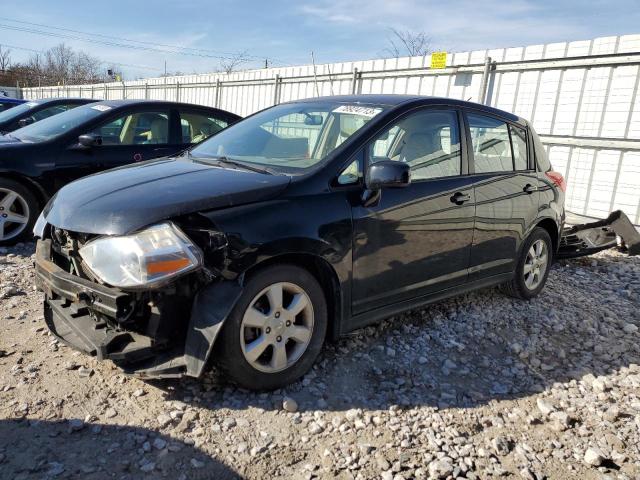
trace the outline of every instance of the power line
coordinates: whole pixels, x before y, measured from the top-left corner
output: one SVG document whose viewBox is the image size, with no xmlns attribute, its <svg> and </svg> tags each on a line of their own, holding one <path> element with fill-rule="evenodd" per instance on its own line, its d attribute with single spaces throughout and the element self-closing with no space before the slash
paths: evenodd
<svg viewBox="0 0 640 480">
<path fill-rule="evenodd" d="M 153 51 L 164 53 L 187 55 L 209 58 L 228 59 L 241 55 L 237 53 L 223 52 L 207 49 L 179 46 L 167 44 L 137 40 L 114 36 L 88 32 L 61 27 L 57 27 L 36 23 L 17 20 L 5 17 L 0 17 L 1 20 L 33 26 L 42 27 L 51 30 L 56 30 L 74 33 L 82 35 L 86 37 L 99 37 L 105 39 L 111 39 L 112 41 L 85 38 L 53 32 L 49 32 L 41 30 L 4 24 L 0 26 L 2 28 L 29 33 L 65 38 L 125 48 Z M 244 54 L 244 57 L 263 60 L 264 56 Z M 284 65 L 289 65 L 282 61 L 276 59 L 271 60 Z M 160 49 L 156 47 L 165 47 L 173 50 Z M 137 43 L 141 45 L 131 45 L 131 43 Z M 130 42 L 128 44 L 118 42 Z M 147 45 L 151 47 L 141 46 Z"/>
<path fill-rule="evenodd" d="M 111 65 L 131 68 L 143 70 L 158 71 L 164 71 L 162 69 L 143 65 L 137 65 L 115 62 L 110 61 L 106 60 L 105 61 L 99 60 L 97 61 L 101 64 L 110 66 Z M 4 43 L 0 43 L 0 45 L 11 49 L 27 51 L 43 55 L 47 53 L 42 50 L 31 49 L 31 48 L 17 46 Z"/>
<path fill-rule="evenodd" d="M 60 27 L 56 27 L 42 24 L 17 20 L 5 17 L 0 17 L 0 20 L 8 21 L 14 23 L 19 23 L 27 25 L 42 27 L 53 30 L 65 31 L 85 35 L 90 37 L 92 36 L 133 43 L 138 43 L 158 47 L 156 46 L 166 47 L 174 49 L 207 52 L 214 54 L 230 56 L 239 55 L 236 53 L 222 52 L 209 49 L 186 47 L 147 41 L 137 40 L 114 36 L 82 31 L 78 30 Z M 258 59 L 263 59 L 263 56 L 245 55 L 245 56 Z"/>
<path fill-rule="evenodd" d="M 147 47 L 139 45 L 132 45 L 102 40 L 98 40 L 89 38 L 85 38 L 54 32 L 50 32 L 24 27 L 20 27 L 4 24 L 0 24 L 0 28 L 8 30 L 16 31 L 59 38 L 83 41 L 91 43 L 143 51 L 151 51 L 161 53 L 169 54 L 188 55 L 207 58 L 226 59 L 230 59 L 224 56 L 186 52 L 171 51 L 157 48 Z"/>
</svg>

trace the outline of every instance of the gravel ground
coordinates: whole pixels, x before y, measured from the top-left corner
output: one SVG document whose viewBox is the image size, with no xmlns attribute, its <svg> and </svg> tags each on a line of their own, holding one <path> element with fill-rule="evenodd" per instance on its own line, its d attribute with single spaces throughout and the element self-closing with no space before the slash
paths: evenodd
<svg viewBox="0 0 640 480">
<path fill-rule="evenodd" d="M 147 383 L 123 375 L 109 362 L 97 362 L 57 343 L 49 334 L 42 319 L 41 296 L 33 287 L 33 243 L 0 250 L 0 478 L 5 479 L 79 478 L 88 479 L 167 478 L 171 479 L 268 478 L 320 478 L 401 480 L 411 478 L 640 479 L 640 260 L 612 252 L 555 265 L 543 294 L 532 302 L 513 301 L 491 288 L 395 317 L 375 327 L 366 328 L 327 347 L 311 373 L 285 390 L 262 394 L 243 391 L 226 384 L 214 371 L 204 379 Z"/>
</svg>

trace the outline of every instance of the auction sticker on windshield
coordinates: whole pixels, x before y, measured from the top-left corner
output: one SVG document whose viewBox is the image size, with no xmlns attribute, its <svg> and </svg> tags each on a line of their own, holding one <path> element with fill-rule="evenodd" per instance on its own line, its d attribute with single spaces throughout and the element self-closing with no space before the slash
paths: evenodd
<svg viewBox="0 0 640 480">
<path fill-rule="evenodd" d="M 357 115 L 368 117 L 374 117 L 382 111 L 382 108 L 370 107 L 358 105 L 343 105 L 333 110 L 333 113 L 339 113 Z"/>
<path fill-rule="evenodd" d="M 110 110 L 113 107 L 111 107 L 107 105 L 93 105 L 95 106 L 91 106 L 91 108 L 102 112 Z"/>
</svg>

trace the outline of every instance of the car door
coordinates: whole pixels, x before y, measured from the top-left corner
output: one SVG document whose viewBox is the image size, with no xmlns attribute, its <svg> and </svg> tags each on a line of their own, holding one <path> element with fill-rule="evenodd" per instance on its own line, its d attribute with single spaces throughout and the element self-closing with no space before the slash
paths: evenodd
<svg viewBox="0 0 640 480">
<path fill-rule="evenodd" d="M 72 142 L 59 158 L 60 167 L 65 166 L 65 170 L 73 174 L 74 178 L 64 178 L 65 183 L 90 174 L 128 164 L 170 155 L 178 151 L 178 145 L 171 137 L 171 122 L 169 109 L 156 106 L 145 106 L 132 109 L 119 110 L 95 126 L 82 133 L 92 135 L 100 139 L 101 144 L 90 147 L 83 147 L 78 144 L 77 140 Z"/>
<path fill-rule="evenodd" d="M 411 184 L 405 188 L 381 190 L 378 202 L 370 206 L 359 204 L 352 208 L 354 234 L 353 251 L 352 310 L 356 314 L 460 285 L 466 282 L 473 231 L 475 210 L 472 181 L 467 174 L 465 136 L 460 136 L 461 116 L 456 109 L 430 107 L 411 112 L 384 129 L 368 146 L 364 155 L 366 165 L 388 159 L 409 163 L 411 167 Z M 340 178 L 356 178 L 346 170 Z"/>
<path fill-rule="evenodd" d="M 191 108 L 178 108 L 179 130 L 179 137 L 180 149 L 186 149 L 205 140 L 225 128 L 232 123 L 232 119 L 227 115 L 219 114 L 215 114 L 209 111 Z"/>
<path fill-rule="evenodd" d="M 474 111 L 466 111 L 466 119 L 469 129 L 471 156 L 470 168 L 473 175 L 476 206 L 475 229 L 469 271 L 470 281 L 512 271 L 515 267 L 520 246 L 529 227 L 537 215 L 539 196 L 537 189 L 538 181 L 534 167 L 526 129 L 516 124 L 494 116 Z"/>
</svg>

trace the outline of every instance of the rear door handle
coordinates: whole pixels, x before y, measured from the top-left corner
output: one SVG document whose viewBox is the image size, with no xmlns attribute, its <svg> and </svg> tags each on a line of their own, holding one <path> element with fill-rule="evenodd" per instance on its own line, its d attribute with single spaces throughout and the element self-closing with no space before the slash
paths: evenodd
<svg viewBox="0 0 640 480">
<path fill-rule="evenodd" d="M 524 192 L 528 194 L 531 194 L 537 191 L 538 190 L 537 186 L 531 185 L 532 184 L 527 184 L 523 189 Z"/>
<path fill-rule="evenodd" d="M 461 205 L 471 199 L 470 195 L 466 194 L 462 192 L 456 192 L 455 194 L 450 197 L 450 201 L 458 205 Z"/>
</svg>

